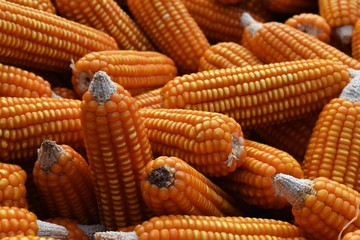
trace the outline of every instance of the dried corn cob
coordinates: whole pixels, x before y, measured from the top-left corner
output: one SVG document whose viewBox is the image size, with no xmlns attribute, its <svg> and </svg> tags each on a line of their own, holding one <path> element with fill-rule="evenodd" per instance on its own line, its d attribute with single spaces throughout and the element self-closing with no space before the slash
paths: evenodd
<svg viewBox="0 0 360 240">
<path fill-rule="evenodd" d="M 240 125 L 233 119 L 222 114 L 202 111 L 179 109 L 141 109 L 139 112 L 143 119 L 144 124 L 148 131 L 148 138 L 151 144 L 154 154 L 177 157 L 185 161 L 202 173 L 206 175 L 217 176 L 225 175 L 233 171 L 240 166 L 243 162 L 246 152 L 243 145 L 244 141 L 242 129 Z"/>
<path fill-rule="evenodd" d="M 42 77 L 35 74 L 19 68 L 1 64 L 0 62 L 0 96 L 19 97 L 51 97 L 52 93 L 51 87 L 49 82 L 43 79 Z"/>
<path fill-rule="evenodd" d="M 317 1 L 311 0 L 265 0 L 264 2 L 268 9 L 274 12 L 281 13 L 297 13 L 312 12 L 317 10 Z"/>
<path fill-rule="evenodd" d="M 52 89 L 53 93 L 59 96 L 60 97 L 70 99 L 78 99 L 78 97 L 76 93 L 73 89 L 66 87 L 55 87 L 53 88 Z"/>
<path fill-rule="evenodd" d="M 358 230 L 356 230 L 352 232 L 349 232 L 342 237 L 341 240 L 355 240 L 360 239 L 360 229 Z"/>
<path fill-rule="evenodd" d="M 239 21 L 239 16 L 244 12 L 244 8 L 233 6 L 227 6 L 218 2 L 215 0 L 182 0 L 188 11 L 200 28 L 209 41 L 213 43 L 224 42 L 240 42 L 243 32 L 243 28 Z M 264 20 L 260 17 L 259 17 L 254 13 L 250 10 L 249 10 L 259 22 Z"/>
<path fill-rule="evenodd" d="M 72 148 L 67 145 L 57 145 L 54 141 L 44 140 L 41 145 L 38 151 L 38 157 L 34 165 L 33 172 L 33 179 L 41 197 L 42 201 L 46 206 L 49 211 L 51 216 L 56 217 L 65 217 L 72 218 L 83 224 L 98 223 L 98 214 L 95 196 L 89 169 L 86 160 Z"/>
<path fill-rule="evenodd" d="M 265 63 L 289 61 L 289 60 L 310 59 L 319 58 L 340 61 L 351 68 L 360 69 L 360 62 L 352 58 L 336 48 L 317 39 L 299 30 L 279 22 L 270 22 L 262 23 L 255 21 L 249 14 L 245 13 L 241 17 L 241 21 L 245 28 L 242 40 L 242 44 L 255 54 L 259 59 Z"/>
<path fill-rule="evenodd" d="M 0 3 L 0 10 L 2 13 L 0 17 L 1 22 L 0 29 L 2 36 L 0 43 L 0 62 L 6 64 L 14 66 L 63 72 L 69 70 L 69 64 L 71 59 L 77 60 L 88 52 L 104 50 L 118 49 L 116 42 L 112 37 L 100 31 L 75 22 L 71 21 L 50 13 L 1 0 Z"/>
<path fill-rule="evenodd" d="M 115 82 L 127 89 L 133 89 L 153 87 L 160 87 L 162 86 L 177 75 L 177 69 L 173 60 L 166 56 L 158 52 L 144 51 L 119 50 L 115 51 L 104 51 L 94 52 L 87 54 L 81 58 L 72 65 L 73 73 L 71 81 L 74 89 L 80 97 L 82 96 L 88 88 L 91 79 L 95 72 L 100 71 L 100 70 L 106 72 L 111 78 Z"/>
<path fill-rule="evenodd" d="M 154 240 L 167 239 L 185 239 L 189 240 L 196 239 L 236 239 L 240 238 L 247 239 L 289 239 L 306 240 L 304 232 L 298 227 L 287 222 L 271 219 L 236 217 L 195 216 L 187 215 L 168 215 L 166 216 L 154 217 L 136 226 L 133 232 L 101 232 L 95 233 L 95 240 L 105 240 L 128 239 L 124 237 L 133 237 L 130 239 L 150 239 Z M 125 238 L 116 238 L 121 236 Z"/>
<path fill-rule="evenodd" d="M 355 24 L 352 36 L 351 53 L 352 57 L 359 61 L 360 61 L 360 18 Z"/>
<path fill-rule="evenodd" d="M 189 75 L 179 76 L 168 82 L 161 90 L 163 108 L 181 108 L 197 110 L 219 112 L 227 115 L 238 121 L 243 129 L 267 123 L 278 123 L 301 117 L 312 112 L 317 112 L 332 98 L 338 95 L 342 89 L 350 81 L 350 76 L 345 65 L 333 61 L 320 59 L 310 59 L 244 67 L 240 68 L 231 68 L 205 71 Z"/>
<path fill-rule="evenodd" d="M 47 12 L 54 14 L 56 14 L 56 10 L 51 0 L 6 0 L 6 1 L 29 7 Z"/>
<path fill-rule="evenodd" d="M 241 215 L 240 211 L 233 206 L 235 202 L 230 195 L 226 193 L 207 178 L 199 172 L 182 160 L 176 157 L 160 156 L 146 165 L 145 172 L 141 182 L 142 195 L 145 202 L 156 215 L 176 214 L 195 215 L 220 216 L 237 216 Z"/>
<path fill-rule="evenodd" d="M 360 0 L 319 0 L 318 2 L 319 10 L 319 14 L 325 19 L 332 29 L 332 30 L 341 41 L 344 44 L 351 44 L 351 38 L 354 26 L 356 22 L 360 17 Z"/>
<path fill-rule="evenodd" d="M 273 179 L 273 186 L 276 192 L 287 199 L 292 206 L 292 212 L 294 216 L 295 224 L 305 230 L 311 237 L 311 239 L 324 239 L 324 235 L 328 239 L 335 239 L 348 232 L 351 232 L 360 228 L 360 220 L 358 216 L 360 200 L 360 193 L 344 185 L 324 177 L 316 178 L 312 180 L 306 179 L 299 179 L 289 175 L 279 173 Z"/>
<path fill-rule="evenodd" d="M 37 155 L 37 149 L 45 139 L 49 139 L 55 141 L 60 144 L 67 144 L 75 148 L 84 147 L 83 140 L 80 116 L 80 105 L 81 101 L 72 99 L 52 98 L 28 98 L 6 97 L 0 97 L 0 158 L 2 162 L 8 162 L 16 160 L 23 160 Z"/>
<path fill-rule="evenodd" d="M 54 0 L 57 9 L 60 15 L 66 18 L 97 29 L 107 33 L 115 39 L 120 49 L 129 50 L 140 50 L 138 51 L 154 50 L 154 48 L 143 32 L 125 11 L 117 4 L 115 0 L 89 1 L 73 0 Z"/>
<path fill-rule="evenodd" d="M 160 94 L 161 88 L 159 88 L 134 96 L 134 99 L 138 107 L 138 109 L 153 108 L 151 109 L 161 108 L 161 96 Z"/>
<path fill-rule="evenodd" d="M 332 99 L 329 103 L 325 105 L 320 114 L 311 135 L 304 159 L 303 166 L 305 177 L 311 179 L 318 177 L 325 177 L 343 184 L 357 191 L 360 191 L 359 172 L 360 174 L 359 166 L 360 136 L 360 97 L 358 93 L 360 86 L 360 82 L 359 71 L 357 71 L 357 75 L 343 90 L 339 97 Z"/>
<path fill-rule="evenodd" d="M 217 44 L 213 45 L 207 50 L 204 53 L 199 62 L 199 71 L 225 68 L 232 67 L 244 67 L 250 65 L 258 65 L 263 64 L 254 54 L 244 47 L 236 43 L 232 42 L 222 42 Z"/>
<path fill-rule="evenodd" d="M 5 206 L 23 208 L 27 208 L 26 191 L 25 183 L 27 176 L 26 172 L 18 165 L 5 163 L 0 162 L 0 206 Z"/>
<path fill-rule="evenodd" d="M 282 150 L 288 153 L 301 163 L 304 158 L 313 127 L 314 127 L 318 117 L 318 114 L 310 114 L 307 116 L 299 119 L 278 124 L 271 124 L 260 126 L 254 127 L 255 132 L 268 144 L 272 146 Z"/>
<path fill-rule="evenodd" d="M 266 209 L 278 209 L 286 207 L 289 204 L 286 199 L 277 195 L 272 187 L 271 177 L 278 173 L 285 173 L 301 179 L 304 176 L 299 163 L 291 156 L 288 153 L 265 144 L 249 140 L 245 140 L 245 146 L 247 153 L 244 163 L 240 168 L 219 180 L 219 186 L 235 198 L 246 203 Z"/>
<path fill-rule="evenodd" d="M 196 72 L 198 68 L 198 62 L 204 51 L 210 47 L 210 45 L 207 39 L 195 21 L 191 16 L 183 2 L 180 0 L 166 1 L 168 0 L 133 0 L 128 2 L 128 6 L 130 11 L 140 25 L 148 35 L 158 49 L 173 60 L 178 68 L 179 72 L 183 73 Z"/>
<path fill-rule="evenodd" d="M 57 218 L 52 218 L 46 219 L 46 222 L 54 223 L 64 227 L 68 230 L 69 234 L 69 238 L 67 239 L 80 240 L 90 240 L 90 237 L 84 233 L 82 229 L 80 228 L 78 224 L 80 224 L 75 220 L 70 218 L 66 218 L 56 217 Z"/>
<path fill-rule="evenodd" d="M 99 210 L 101 223 L 105 225 L 108 230 L 112 230 L 129 225 L 137 224 L 150 214 L 141 196 L 140 181 L 146 164 L 153 158 L 150 144 L 147 138 L 147 132 L 140 116 L 135 102 L 127 91 L 121 86 L 113 82 L 105 72 L 100 71 L 95 73 L 91 82 L 88 90 L 83 96 L 81 107 L 81 120 L 83 129 L 85 144 Z"/>
<path fill-rule="evenodd" d="M 328 43 L 330 43 L 331 28 L 324 18 L 321 16 L 317 14 L 313 13 L 300 13 L 302 14 L 294 15 L 287 19 L 284 23 L 287 25 L 297 29 L 310 35 L 315 37 L 323 42 Z"/>
<path fill-rule="evenodd" d="M 12 207 L 4 206 L 0 206 L 0 230 L 1 228 L 0 235 L 1 239 L 4 237 L 10 237 L 20 235 L 29 236 L 50 237 L 59 238 L 63 239 L 63 238 L 68 236 L 68 231 L 64 227 L 54 224 L 38 220 L 36 215 L 25 208 Z"/>
</svg>

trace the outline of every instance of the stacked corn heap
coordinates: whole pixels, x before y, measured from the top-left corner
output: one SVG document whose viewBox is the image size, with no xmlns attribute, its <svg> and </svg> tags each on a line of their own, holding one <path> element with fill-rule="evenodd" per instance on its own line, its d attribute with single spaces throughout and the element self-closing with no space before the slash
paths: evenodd
<svg viewBox="0 0 360 240">
<path fill-rule="evenodd" d="M 360 198 L 357 173 L 360 142 L 358 111 L 359 70 L 358 1 L 220 0 L 143 0 L 113 1 L 68 0 L 0 1 L 0 215 L 0 236 L 4 239 L 193 239 L 262 238 L 287 239 L 356 238 L 360 227 L 358 217 Z M 350 38 L 345 29 L 353 29 L 350 51 L 345 52 Z M 339 45 L 337 37 L 344 40 Z"/>
</svg>

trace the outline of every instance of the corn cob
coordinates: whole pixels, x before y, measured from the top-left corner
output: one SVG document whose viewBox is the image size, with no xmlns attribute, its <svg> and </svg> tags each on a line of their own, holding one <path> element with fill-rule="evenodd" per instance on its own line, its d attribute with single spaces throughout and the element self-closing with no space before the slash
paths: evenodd
<svg viewBox="0 0 360 240">
<path fill-rule="evenodd" d="M 243 144 L 244 140 L 241 126 L 234 120 L 222 114 L 209 112 L 180 109 L 141 109 L 139 112 L 143 119 L 144 124 L 148 131 L 148 137 L 154 154 L 168 156 L 175 156 L 187 162 L 203 174 L 213 176 L 221 176 L 229 173 L 240 167 L 246 155 Z"/>
<path fill-rule="evenodd" d="M 33 178 L 42 200 L 53 217 L 65 217 L 72 218 L 83 224 L 98 223 L 98 214 L 95 195 L 90 174 L 90 170 L 85 159 L 68 145 L 57 145 L 54 141 L 44 140 L 41 145 L 38 151 L 38 157 L 34 165 L 33 172 Z"/>
<path fill-rule="evenodd" d="M 294 15 L 287 19 L 284 23 L 287 25 L 297 29 L 310 35 L 315 37 L 321 41 L 326 43 L 330 43 L 331 28 L 325 19 L 321 16 L 317 14 L 313 13 L 300 13 L 302 14 Z"/>
<path fill-rule="evenodd" d="M 60 144 L 67 144 L 75 148 L 83 146 L 83 140 L 80 116 L 80 105 L 81 101 L 72 99 L 52 98 L 28 98 L 6 97 L 0 97 L 0 158 L 2 162 L 8 162 L 18 160 L 22 160 L 36 156 L 38 148 L 44 139 L 49 139 L 55 141 Z"/>
<path fill-rule="evenodd" d="M 226 193 L 207 178 L 199 172 L 182 160 L 176 157 L 160 156 L 146 165 L 145 172 L 141 182 L 142 195 L 145 202 L 156 215 L 176 214 L 195 215 L 220 216 L 237 216 L 241 214 L 239 210 L 234 207 L 235 202 L 230 195 Z"/>
<path fill-rule="evenodd" d="M 153 108 L 151 109 L 161 108 L 161 96 L 160 94 L 161 88 L 158 88 L 153 90 L 134 96 L 134 99 L 138 107 L 138 109 Z"/>
<path fill-rule="evenodd" d="M 77 60 L 88 52 L 104 50 L 118 49 L 116 42 L 112 37 L 100 31 L 75 22 L 71 21 L 50 13 L 1 0 L 0 3 L 0 10 L 2 13 L 0 17 L 1 22 L 0 29 L 2 36 L 0 43 L 0 62 L 4 64 L 20 67 L 49 70 L 63 72 L 69 70 L 69 64 L 71 59 Z"/>
<path fill-rule="evenodd" d="M 144 51 L 155 50 L 153 46 L 139 27 L 123 9 L 117 4 L 115 0 L 90 1 L 72 0 L 54 0 L 60 15 L 66 18 L 105 32 L 114 38 L 118 45 L 119 49 Z"/>
<path fill-rule="evenodd" d="M 283 208 L 289 205 L 286 199 L 277 195 L 272 187 L 271 177 L 278 173 L 285 173 L 301 179 L 304 176 L 299 163 L 291 156 L 288 153 L 265 144 L 249 140 L 245 140 L 245 146 L 247 153 L 244 163 L 240 168 L 219 180 L 219 186 L 235 198 L 248 204 L 257 206 L 266 209 L 278 209 Z"/>
<path fill-rule="evenodd" d="M 265 63 L 280 62 L 292 60 L 320 58 L 339 61 L 351 68 L 360 69 L 360 62 L 352 58 L 336 48 L 317 39 L 299 30 L 279 22 L 270 22 L 262 23 L 255 21 L 249 14 L 245 13 L 241 17 L 241 21 L 245 29 L 241 43 L 256 55 L 261 61 Z"/>
<path fill-rule="evenodd" d="M 159 50 L 166 55 L 173 59 L 180 73 L 185 73 L 196 72 L 198 68 L 198 62 L 204 51 L 210 47 L 210 45 L 207 39 L 195 21 L 191 16 L 183 2 L 180 0 L 166 1 L 168 0 L 133 0 L 128 2 L 128 6 L 130 11 L 136 20 Z"/>
<path fill-rule="evenodd" d="M 360 97 L 358 93 L 360 86 L 360 78 L 357 76 L 345 87 L 339 97 L 332 99 L 329 103 L 325 105 L 320 114 L 311 135 L 304 159 L 303 166 L 305 177 L 311 179 L 318 177 L 325 177 L 343 184 L 357 191 L 360 191 L 359 174 L 359 160 L 358 162 L 360 147 Z"/>
<path fill-rule="evenodd" d="M 51 0 L 7 0 L 5 1 L 10 2 L 25 6 L 40 10 L 54 14 L 56 14 L 56 10 Z"/>
<path fill-rule="evenodd" d="M 27 208 L 26 191 L 25 183 L 27 176 L 26 172 L 18 165 L 5 163 L 0 162 L 0 206 L 5 206 L 23 208 Z"/>
<path fill-rule="evenodd" d="M 204 34 L 211 43 L 226 42 L 240 42 L 242 37 L 243 32 L 243 28 L 239 21 L 239 16 L 244 12 L 244 8 L 233 6 L 227 6 L 218 2 L 215 0 L 182 0 L 183 3 Z M 255 18 L 259 21 L 263 21 L 263 19 L 256 14 L 252 12 Z"/>
<path fill-rule="evenodd" d="M 83 96 L 81 107 L 81 119 L 83 130 L 86 149 L 97 200 L 101 223 L 106 226 L 107 230 L 113 230 L 117 228 L 139 223 L 150 214 L 141 196 L 140 181 L 146 165 L 153 158 L 150 144 L 147 138 L 147 132 L 140 116 L 135 102 L 127 91 L 121 86 L 113 82 L 105 72 L 100 71 L 95 73 L 91 82 L 88 90 Z"/>
<path fill-rule="evenodd" d="M 270 10 L 277 13 L 285 13 L 289 14 L 293 13 L 297 13 L 312 12 L 317 10 L 317 1 L 309 0 L 265 0 L 265 6 Z"/>
<path fill-rule="evenodd" d="M 68 231 L 64 227 L 54 224 L 45 222 L 37 219 L 36 215 L 25 208 L 12 207 L 4 206 L 0 206 L 0 230 L 0 238 L 18 236 L 16 235 L 33 236 L 46 237 L 63 238 L 68 236 Z"/>
<path fill-rule="evenodd" d="M 263 64 L 254 54 L 244 47 L 236 43 L 232 42 L 222 42 L 217 44 L 213 45 L 207 50 L 204 53 L 199 62 L 199 71 L 203 71 L 208 70 L 225 68 L 232 67 L 244 67 L 250 65 L 258 65 Z"/>
<path fill-rule="evenodd" d="M 351 52 L 352 57 L 357 60 L 360 61 L 360 19 L 357 21 L 356 21 L 352 35 Z"/>
<path fill-rule="evenodd" d="M 135 239 L 150 239 L 154 240 L 167 239 L 185 239 L 189 240 L 196 239 L 289 239 L 306 240 L 305 232 L 296 226 L 284 221 L 269 219 L 256 218 L 236 217 L 195 216 L 187 215 L 164 215 L 166 216 L 154 217 L 136 226 L 133 232 L 99 232 L 94 234 L 95 240 Z M 125 238 L 116 238 L 121 236 Z"/>
<path fill-rule="evenodd" d="M 294 217 L 295 224 L 304 230 L 310 235 L 311 239 L 324 239 L 324 235 L 328 239 L 340 239 L 342 234 L 359 229 L 360 225 L 360 220 L 358 217 L 360 200 L 360 193 L 342 184 L 324 177 L 319 177 L 312 180 L 306 179 L 299 179 L 289 175 L 280 173 L 273 178 L 273 186 L 276 192 L 287 199 L 292 206 L 292 213 Z"/>
<path fill-rule="evenodd" d="M 360 230 L 356 230 L 352 232 L 349 232 L 342 237 L 341 239 L 344 240 L 355 240 L 360 239 Z"/>
<path fill-rule="evenodd" d="M 43 79 L 42 77 L 35 74 L 19 68 L 1 64 L 0 62 L 0 96 L 19 97 L 51 97 L 52 93 L 51 87 L 49 82 Z"/>
<path fill-rule="evenodd" d="M 255 132 L 268 144 L 272 146 L 282 150 L 288 153 L 296 159 L 297 161 L 302 162 L 304 158 L 310 137 L 312 133 L 312 130 L 317 120 L 318 114 L 311 114 L 299 119 L 278 124 L 271 124 L 260 126 L 254 128 Z"/>
<path fill-rule="evenodd" d="M 93 52 L 85 55 L 72 65 L 73 73 L 71 81 L 74 89 L 80 97 L 82 96 L 88 88 L 91 79 L 95 72 L 100 71 L 100 70 L 106 72 L 111 78 L 115 82 L 127 89 L 134 89 L 152 87 L 160 87 L 162 86 L 177 75 L 177 69 L 173 60 L 166 56 L 158 52 L 144 51 L 118 50 L 116 51 L 105 51 Z"/>
<path fill-rule="evenodd" d="M 354 26 L 356 22 L 360 17 L 360 1 L 356 0 L 319 0 L 318 3 L 319 9 L 319 13 L 327 22 L 332 29 L 336 36 L 340 39 L 343 44 L 351 44 L 351 38 Z"/>
<path fill-rule="evenodd" d="M 219 112 L 227 115 L 238 121 L 243 129 L 268 123 L 278 123 L 301 117 L 312 112 L 318 112 L 332 98 L 338 95 L 342 89 L 350 81 L 350 76 L 345 65 L 334 61 L 319 59 L 310 59 L 308 60 L 288 61 L 284 62 L 238 68 L 231 68 L 205 71 L 177 77 L 167 83 L 161 90 L 163 108 L 181 108 L 197 110 Z"/>
<path fill-rule="evenodd" d="M 90 240 L 90 237 L 87 235 L 85 233 L 79 226 L 79 224 L 76 220 L 69 218 L 65 218 L 58 217 L 54 218 L 50 218 L 45 220 L 47 222 L 54 223 L 64 227 L 68 230 L 69 234 L 69 238 L 67 239 L 80 240 Z"/>
<path fill-rule="evenodd" d="M 66 87 L 55 87 L 53 88 L 52 89 L 53 93 L 59 96 L 60 97 L 70 99 L 78 99 L 78 97 L 76 93 L 73 89 Z"/>
</svg>

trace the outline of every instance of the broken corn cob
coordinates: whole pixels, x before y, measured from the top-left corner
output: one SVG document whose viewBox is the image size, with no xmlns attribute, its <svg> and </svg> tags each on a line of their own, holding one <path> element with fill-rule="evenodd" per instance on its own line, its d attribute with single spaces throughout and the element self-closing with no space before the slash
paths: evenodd
<svg viewBox="0 0 360 240">
<path fill-rule="evenodd" d="M 98 215 L 96 199 L 88 165 L 85 159 L 72 148 L 67 145 L 57 145 L 54 141 L 44 140 L 38 150 L 38 157 L 34 165 L 33 172 L 33 178 L 37 189 L 41 197 L 42 201 L 53 217 L 63 217 L 72 218 L 82 224 L 98 223 Z"/>
<path fill-rule="evenodd" d="M 141 196 L 140 181 L 146 165 L 153 157 L 150 144 L 147 135 L 147 131 L 140 116 L 135 102 L 127 91 L 121 86 L 113 82 L 109 76 L 104 71 L 99 71 L 94 74 L 88 90 L 82 97 L 81 110 L 81 120 L 88 160 L 97 200 L 101 223 L 106 226 L 107 230 L 114 230 L 118 228 L 136 224 L 142 221 L 151 214 L 146 206 Z"/>
<path fill-rule="evenodd" d="M 75 148 L 83 146 L 82 128 L 80 118 L 80 100 L 57 98 L 38 98 L 0 97 L 0 161 L 7 162 L 18 160 L 22 160 L 36 156 L 37 149 L 45 139 L 49 139 L 55 141 L 60 144 L 68 144 Z"/>
<path fill-rule="evenodd" d="M 203 215 L 212 216 L 237 216 L 241 214 L 239 210 L 234 207 L 235 200 L 203 175 L 181 159 L 174 157 L 160 156 L 146 165 L 145 172 L 142 178 L 141 185 L 142 195 L 146 203 L 157 216 L 168 214 Z"/>
<path fill-rule="evenodd" d="M 180 109 L 161 109 L 141 109 L 139 112 L 148 131 L 148 138 L 151 144 L 154 154 L 168 156 L 175 156 L 185 161 L 205 175 L 218 176 L 226 175 L 241 166 L 246 155 L 244 147 L 244 140 L 241 126 L 233 119 L 222 114 L 210 112 Z"/>
<path fill-rule="evenodd" d="M 247 128 L 267 123 L 278 123 L 293 119 L 299 118 L 306 114 L 319 111 L 331 98 L 338 96 L 343 88 L 350 80 L 350 75 L 345 65 L 330 60 L 316 59 L 309 59 L 243 67 L 204 71 L 192 74 L 177 77 L 167 83 L 161 90 L 163 108 L 179 108 L 217 112 L 225 114 L 233 118 L 239 122 L 242 128 Z"/>
</svg>

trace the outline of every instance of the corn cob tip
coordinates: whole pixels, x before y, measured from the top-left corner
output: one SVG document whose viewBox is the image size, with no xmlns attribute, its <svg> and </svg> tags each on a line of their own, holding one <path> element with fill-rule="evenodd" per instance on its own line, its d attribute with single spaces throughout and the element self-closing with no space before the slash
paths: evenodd
<svg viewBox="0 0 360 240">
<path fill-rule="evenodd" d="M 111 95 L 117 91 L 117 88 L 115 83 L 111 80 L 110 76 L 105 73 L 107 72 L 101 71 L 97 71 L 94 75 L 90 83 L 89 88 L 90 93 L 91 93 L 98 103 L 104 103 L 109 100 Z"/>
<path fill-rule="evenodd" d="M 335 34 L 340 40 L 342 44 L 347 45 L 351 43 L 353 30 L 354 30 L 354 25 L 343 25 L 345 26 L 337 27 L 335 30 Z"/>
<path fill-rule="evenodd" d="M 136 233 L 137 232 L 130 232 L 112 231 L 105 231 L 103 232 L 98 232 L 94 234 L 94 239 L 97 240 L 137 240 L 139 239 Z"/>
<path fill-rule="evenodd" d="M 68 239 L 69 237 L 69 233 L 67 229 L 63 226 L 45 221 L 37 220 L 38 229 L 37 234 L 37 236 L 50 238 L 61 239 Z"/>
<path fill-rule="evenodd" d="M 242 14 L 240 18 L 241 26 L 245 28 L 246 27 L 252 37 L 256 32 L 261 27 L 262 23 L 258 22 L 247 12 L 242 13 Z"/>
<path fill-rule="evenodd" d="M 242 155 L 245 150 L 244 143 L 245 142 L 243 137 L 239 137 L 234 135 L 232 135 L 232 141 L 231 143 L 232 147 L 232 151 L 228 156 L 227 160 L 225 161 L 225 165 L 226 163 L 228 167 L 231 167 L 233 164 L 234 159 L 236 161 L 240 160 Z"/>
<path fill-rule="evenodd" d="M 349 69 L 349 71 L 351 78 L 350 82 L 344 87 L 339 96 L 339 98 L 342 98 L 352 102 L 360 102 L 360 70 Z"/>
<path fill-rule="evenodd" d="M 58 158 L 61 154 L 65 153 L 65 151 L 61 146 L 57 145 L 55 141 L 48 140 L 44 140 L 41 145 L 41 146 L 38 150 L 38 156 L 37 161 L 39 165 L 42 170 L 47 172 L 50 171 L 51 166 L 56 163 Z"/>
<path fill-rule="evenodd" d="M 276 194 L 283 197 L 296 209 L 301 209 L 303 205 L 305 198 L 310 194 L 315 194 L 315 190 L 313 187 L 313 181 L 306 179 L 300 179 L 287 174 L 279 173 L 274 176 L 272 180 L 272 185 Z"/>
<path fill-rule="evenodd" d="M 164 187 L 166 188 L 170 186 L 174 183 L 174 175 L 176 171 L 177 170 L 166 165 L 155 169 L 151 171 L 148 177 L 148 179 L 149 183 L 153 184 L 160 188 Z"/>
<path fill-rule="evenodd" d="M 77 226 L 91 239 L 93 239 L 95 233 L 97 232 L 101 232 L 106 231 L 106 229 L 105 225 L 99 224 L 93 224 L 89 225 L 85 224 L 78 224 Z"/>
</svg>

